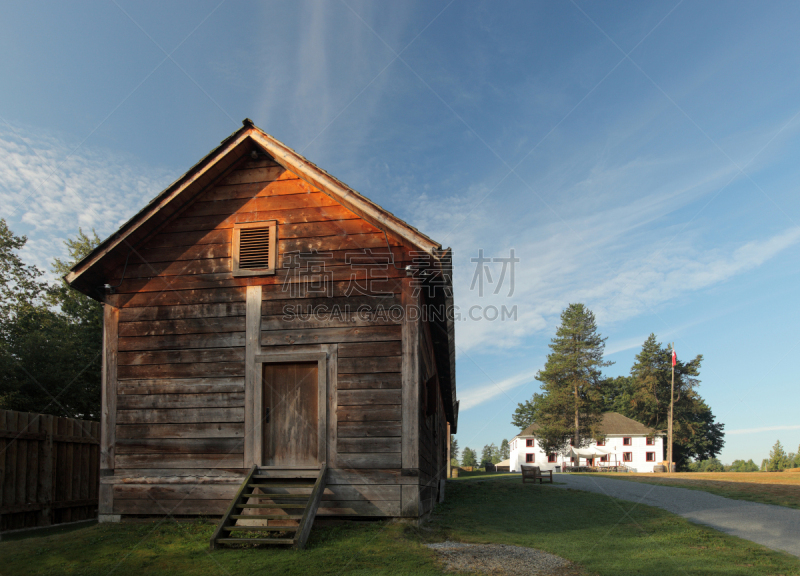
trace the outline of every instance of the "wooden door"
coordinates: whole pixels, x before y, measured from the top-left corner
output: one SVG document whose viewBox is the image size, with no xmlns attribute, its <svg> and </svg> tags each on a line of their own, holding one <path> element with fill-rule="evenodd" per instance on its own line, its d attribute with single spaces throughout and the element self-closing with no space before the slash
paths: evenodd
<svg viewBox="0 0 800 576">
<path fill-rule="evenodd" d="M 263 385 L 263 464 L 267 466 L 319 466 L 319 406 L 318 365 L 315 361 L 301 363 L 286 363 L 264 364 Z"/>
</svg>

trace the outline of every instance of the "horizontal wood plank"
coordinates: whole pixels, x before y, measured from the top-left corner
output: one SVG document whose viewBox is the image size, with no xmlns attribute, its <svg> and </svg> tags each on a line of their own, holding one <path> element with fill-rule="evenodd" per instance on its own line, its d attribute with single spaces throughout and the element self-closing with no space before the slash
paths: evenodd
<svg viewBox="0 0 800 576">
<path fill-rule="evenodd" d="M 357 469 L 386 468 L 401 467 L 401 452 L 395 453 L 373 453 L 351 454 L 337 454 L 337 464 L 344 467 Z"/>
<path fill-rule="evenodd" d="M 220 516 L 224 514 L 230 504 L 230 499 L 212 500 L 197 500 L 189 499 L 167 500 L 115 500 L 113 504 L 113 513 L 123 515 L 156 515 L 160 516 L 169 515 L 211 515 Z"/>
<path fill-rule="evenodd" d="M 317 513 L 318 516 L 352 516 L 375 517 L 395 517 L 401 515 L 401 510 L 400 501 L 342 501 L 324 502 L 324 507 L 321 503 Z"/>
<path fill-rule="evenodd" d="M 221 393 L 235 393 L 244 391 L 244 379 L 240 377 L 211 378 L 199 377 L 197 378 L 173 379 L 151 379 L 129 380 L 118 380 L 117 393 L 123 395 L 166 394 L 198 394 Z"/>
<path fill-rule="evenodd" d="M 397 389 L 369 389 L 365 390 L 339 390 L 337 397 L 339 406 L 363 406 L 386 405 L 400 405 L 402 400 L 401 390 Z"/>
<path fill-rule="evenodd" d="M 230 229 L 237 223 L 276 220 L 278 225 L 327 221 L 337 221 L 351 219 L 358 219 L 357 215 L 341 205 L 331 205 L 327 206 L 296 209 L 241 212 L 228 215 L 221 215 L 178 217 L 170 223 L 169 232 L 195 232 L 203 230 L 217 230 Z"/>
<path fill-rule="evenodd" d="M 179 500 L 183 499 L 200 500 L 231 500 L 237 492 L 239 487 L 235 484 L 118 484 L 113 487 L 114 500 Z"/>
<path fill-rule="evenodd" d="M 346 407 L 340 407 L 337 411 L 337 417 L 339 422 L 356 422 L 379 421 L 399 421 L 401 416 L 401 408 L 397 406 L 355 407 L 350 406 Z"/>
<path fill-rule="evenodd" d="M 117 424 L 116 429 L 116 434 L 118 441 L 125 439 L 157 439 L 182 438 L 186 439 L 217 438 L 229 438 L 233 437 L 242 438 L 244 434 L 244 424 L 237 422 L 206 422 L 204 423 L 160 424 Z"/>
<path fill-rule="evenodd" d="M 199 408 L 191 410 L 155 409 L 139 410 L 117 410 L 117 424 L 173 423 L 230 422 L 244 422 L 244 408 Z"/>
<path fill-rule="evenodd" d="M 218 317 L 214 318 L 198 318 L 119 323 L 119 337 L 129 337 L 154 336 L 166 335 L 210 333 L 214 334 L 244 331 L 245 327 L 244 317 Z"/>
<path fill-rule="evenodd" d="M 245 345 L 245 332 L 231 332 L 227 333 L 183 334 L 170 334 L 158 336 L 127 337 L 119 338 L 119 350 L 122 351 L 203 348 L 241 347 Z"/>
<path fill-rule="evenodd" d="M 342 390 L 381 389 L 400 389 L 402 385 L 402 378 L 401 373 L 370 373 L 366 374 L 339 374 L 338 381 L 338 389 Z"/>
<path fill-rule="evenodd" d="M 402 352 L 401 341 L 393 341 L 391 342 L 359 343 L 345 343 L 339 346 L 338 358 L 343 358 L 360 357 L 378 357 L 401 356 Z"/>
<path fill-rule="evenodd" d="M 226 302 L 224 303 L 200 304 L 182 304 L 163 306 L 129 307 L 120 309 L 120 322 L 126 322 L 198 318 L 229 317 L 244 316 L 245 302 Z"/>
<path fill-rule="evenodd" d="M 152 468 L 156 466 L 163 468 L 212 468 L 216 467 L 237 468 L 243 467 L 243 453 L 236 454 L 116 454 L 115 459 L 115 466 L 122 468 Z"/>
<path fill-rule="evenodd" d="M 338 422 L 337 434 L 339 439 L 352 438 L 370 438 L 401 437 L 401 426 L 400 422 L 376 422 Z"/>
<path fill-rule="evenodd" d="M 165 364 L 200 363 L 219 362 L 244 362 L 245 356 L 245 347 L 226 347 L 215 349 L 191 349 L 175 350 L 123 352 L 119 353 L 118 360 L 119 365 L 142 365 Z"/>
<path fill-rule="evenodd" d="M 348 485 L 370 483 L 368 484 L 379 485 L 391 484 L 398 485 L 412 485 L 419 484 L 419 480 L 418 476 L 406 475 L 399 469 L 329 469 L 326 478 L 327 484 L 331 485 L 340 484 Z"/>
<path fill-rule="evenodd" d="M 377 453 L 394 452 L 399 453 L 401 449 L 401 445 L 400 436 L 390 438 L 339 438 L 337 442 L 337 451 L 339 455 L 344 454 Z"/>
<path fill-rule="evenodd" d="M 261 331 L 261 346 L 305 344 L 316 344 L 354 342 L 399 340 L 401 333 L 401 327 L 397 325 L 387 326 L 367 326 L 339 328 L 299 329 Z"/>
<path fill-rule="evenodd" d="M 199 453 L 206 454 L 230 454 L 243 452 L 243 437 L 238 438 L 161 438 L 139 439 L 128 439 L 118 438 L 116 442 L 116 454 L 171 454 L 186 453 L 195 454 Z"/>
<path fill-rule="evenodd" d="M 231 408 L 244 406 L 244 392 L 230 392 L 199 394 L 156 394 L 118 395 L 117 406 L 119 410 L 156 409 L 187 409 L 204 408 Z"/>
<path fill-rule="evenodd" d="M 193 305 L 213 303 L 245 302 L 245 287 L 231 287 L 220 290 L 215 287 L 206 289 L 172 290 L 161 292 L 148 292 L 128 294 L 116 294 L 107 296 L 111 305 L 122 308 L 187 305 Z"/>
<path fill-rule="evenodd" d="M 240 483 L 250 470 L 242 468 L 222 468 L 216 467 L 203 470 L 192 468 L 173 468 L 115 469 L 113 476 L 102 478 L 103 483 L 166 483 L 168 478 L 181 478 L 179 483 L 202 482 L 208 478 L 217 481 L 223 479 L 236 480 Z"/>
<path fill-rule="evenodd" d="M 402 366 L 401 356 L 390 356 L 388 357 L 369 357 L 347 358 L 339 358 L 338 365 L 338 370 L 340 374 L 358 373 L 382 373 L 391 372 L 400 373 Z"/>
<path fill-rule="evenodd" d="M 123 379 L 152 379 L 175 378 L 186 378 L 204 375 L 211 377 L 229 377 L 244 376 L 244 362 L 212 362 L 210 363 L 145 365 L 127 366 L 119 365 L 118 370 L 118 378 Z"/>
</svg>

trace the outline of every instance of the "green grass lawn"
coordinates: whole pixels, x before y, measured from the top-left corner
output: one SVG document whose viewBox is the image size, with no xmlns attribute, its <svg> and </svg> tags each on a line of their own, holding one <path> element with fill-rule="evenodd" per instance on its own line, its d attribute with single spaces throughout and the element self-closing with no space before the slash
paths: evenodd
<svg viewBox="0 0 800 576">
<path fill-rule="evenodd" d="M 447 482 L 447 502 L 438 506 L 431 520 L 421 529 L 396 523 L 376 522 L 314 528 L 306 551 L 282 549 L 248 549 L 208 551 L 208 541 L 215 525 L 210 521 L 103 524 L 59 534 L 0 543 L 0 575 L 59 574 L 89 575 L 166 574 L 247 575 L 270 573 L 285 575 L 349 574 L 380 575 L 442 574 L 433 553 L 422 544 L 447 538 L 468 542 L 513 544 L 538 548 L 564 557 L 583 566 L 587 574 L 622 575 L 706 574 L 711 575 L 800 575 L 800 560 L 686 521 L 664 511 L 578 491 L 521 483 L 519 476 L 476 474 Z"/>
</svg>

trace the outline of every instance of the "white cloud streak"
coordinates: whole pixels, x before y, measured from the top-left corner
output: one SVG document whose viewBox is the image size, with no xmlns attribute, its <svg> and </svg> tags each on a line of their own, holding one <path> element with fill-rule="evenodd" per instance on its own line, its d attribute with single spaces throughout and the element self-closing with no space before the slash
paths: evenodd
<svg viewBox="0 0 800 576">
<path fill-rule="evenodd" d="M 73 147 L 57 137 L 34 129 L 0 127 L 0 155 L 4 156 L 0 168 L 0 216 L 6 219 L 11 229 L 18 235 L 25 234 L 30 238 L 22 252 L 25 260 L 44 270 L 49 270 L 53 258 L 66 256 L 63 240 L 74 237 L 80 227 L 88 233 L 94 228 L 101 237 L 110 234 L 150 200 L 175 177 L 162 168 L 154 169 L 131 158 L 84 146 L 73 154 Z"/>
<path fill-rule="evenodd" d="M 460 410 L 467 410 L 486 402 L 499 395 L 506 394 L 510 391 L 524 384 L 534 381 L 537 371 L 531 372 L 526 372 L 495 382 L 491 382 L 465 390 L 459 394 L 460 406 Z"/>
<path fill-rule="evenodd" d="M 782 425 L 780 426 L 774 426 L 755 428 L 731 430 L 726 430 L 725 435 L 733 435 L 750 434 L 776 431 L 795 430 L 800 430 L 800 425 Z"/>
</svg>

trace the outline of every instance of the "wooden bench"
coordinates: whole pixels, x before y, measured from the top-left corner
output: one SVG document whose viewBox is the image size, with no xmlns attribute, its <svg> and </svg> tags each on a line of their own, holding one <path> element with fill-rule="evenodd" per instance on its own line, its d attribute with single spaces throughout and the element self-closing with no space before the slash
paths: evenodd
<svg viewBox="0 0 800 576">
<path fill-rule="evenodd" d="M 552 470 L 544 472 L 541 471 L 538 466 L 533 466 L 521 465 L 522 477 L 523 484 L 528 479 L 532 479 L 535 484 L 537 479 L 541 485 L 546 478 L 552 484 L 553 483 Z"/>
</svg>

